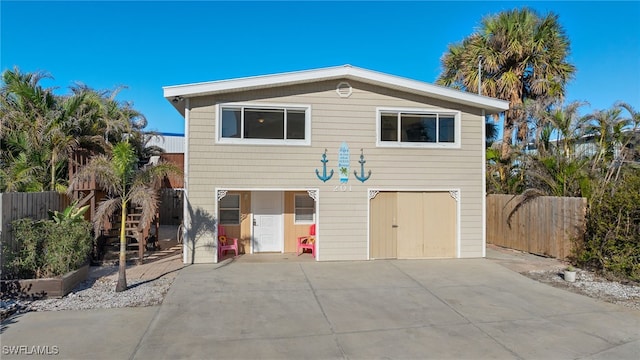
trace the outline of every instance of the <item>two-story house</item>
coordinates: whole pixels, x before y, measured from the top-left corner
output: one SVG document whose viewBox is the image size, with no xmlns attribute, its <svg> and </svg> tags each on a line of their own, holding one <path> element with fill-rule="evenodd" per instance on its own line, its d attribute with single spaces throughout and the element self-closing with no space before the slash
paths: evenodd
<svg viewBox="0 0 640 360">
<path fill-rule="evenodd" d="M 303 71 L 164 87 L 164 96 L 185 118 L 185 200 L 184 218 L 186 229 L 184 262 L 207 263 L 218 261 L 217 224 L 224 225 L 227 235 L 239 238 L 241 253 L 277 252 L 296 252 L 296 237 L 307 234 L 311 225 L 316 224 L 316 261 L 400 258 L 468 258 L 485 256 L 485 179 L 484 142 L 485 116 L 506 111 L 509 102 L 346 65 Z"/>
</svg>

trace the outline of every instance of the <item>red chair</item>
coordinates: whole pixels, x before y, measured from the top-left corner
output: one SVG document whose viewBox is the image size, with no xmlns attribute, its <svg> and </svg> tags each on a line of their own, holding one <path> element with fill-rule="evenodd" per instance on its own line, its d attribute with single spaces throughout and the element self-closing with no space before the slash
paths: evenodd
<svg viewBox="0 0 640 360">
<path fill-rule="evenodd" d="M 238 256 L 238 238 L 233 238 L 227 237 L 225 229 L 223 226 L 219 225 L 218 228 L 218 257 L 220 258 L 229 250 L 235 250 L 235 256 Z"/>
<path fill-rule="evenodd" d="M 305 236 L 301 236 L 297 238 L 297 250 L 298 256 L 305 252 L 303 251 L 306 249 L 312 250 L 311 251 L 312 256 L 315 257 L 316 229 L 316 225 L 312 224 L 309 229 L 309 235 Z"/>
</svg>

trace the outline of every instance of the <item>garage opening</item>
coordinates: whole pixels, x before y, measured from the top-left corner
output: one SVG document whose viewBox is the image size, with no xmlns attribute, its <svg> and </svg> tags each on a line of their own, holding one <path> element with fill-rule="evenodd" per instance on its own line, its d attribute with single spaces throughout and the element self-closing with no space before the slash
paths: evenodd
<svg viewBox="0 0 640 360">
<path fill-rule="evenodd" d="M 457 201 L 448 190 L 436 192 L 379 192 L 370 202 L 370 259 L 409 259 L 432 258 L 454 258 L 456 254 L 457 222 Z"/>
</svg>

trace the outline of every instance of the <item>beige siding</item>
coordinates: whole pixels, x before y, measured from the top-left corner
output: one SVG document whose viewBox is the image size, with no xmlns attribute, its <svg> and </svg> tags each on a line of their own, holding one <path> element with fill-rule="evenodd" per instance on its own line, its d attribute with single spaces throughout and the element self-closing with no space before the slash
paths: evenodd
<svg viewBox="0 0 640 360">
<path fill-rule="evenodd" d="M 353 93 L 349 98 L 339 98 L 334 87 L 342 80 L 336 80 L 288 87 L 228 94 L 218 98 L 214 96 L 192 99 L 189 123 L 188 189 L 190 206 L 214 217 L 216 187 L 230 189 L 319 189 L 318 250 L 320 260 L 368 259 L 367 244 L 369 188 L 394 191 L 411 190 L 460 190 L 460 257 L 482 257 L 482 158 L 483 146 L 482 129 L 484 122 L 479 110 L 441 101 L 352 81 Z M 312 146 L 245 146 L 215 143 L 215 103 L 239 102 L 311 105 Z M 376 107 L 420 108 L 462 111 L 461 147 L 457 149 L 376 148 Z M 333 191 L 339 183 L 336 175 L 325 184 L 315 176 L 315 169 L 322 170 L 321 156 L 326 147 L 330 167 L 336 171 L 338 149 L 344 140 L 351 150 L 351 173 L 348 191 Z M 372 171 L 372 177 L 363 184 L 353 177 L 353 171 L 359 169 L 360 148 L 364 149 L 366 168 Z M 197 249 L 195 259 L 203 261 L 214 257 L 210 254 L 200 254 Z M 208 240 L 206 236 L 198 239 L 197 248 L 203 240 L 204 250 Z"/>
</svg>

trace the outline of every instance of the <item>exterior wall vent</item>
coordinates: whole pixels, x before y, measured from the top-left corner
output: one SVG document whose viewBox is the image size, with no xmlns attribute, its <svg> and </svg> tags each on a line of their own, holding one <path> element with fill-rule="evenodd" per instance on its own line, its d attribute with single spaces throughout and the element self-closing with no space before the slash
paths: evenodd
<svg viewBox="0 0 640 360">
<path fill-rule="evenodd" d="M 352 88 L 350 84 L 346 82 L 340 82 L 337 86 L 336 91 L 339 96 L 344 98 L 349 97 L 352 93 Z"/>
</svg>

